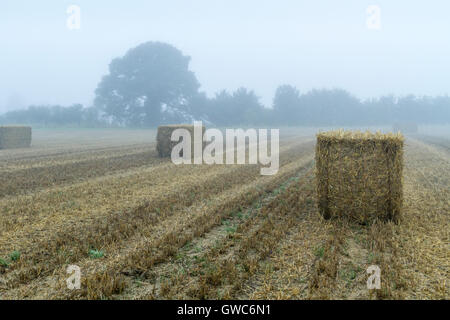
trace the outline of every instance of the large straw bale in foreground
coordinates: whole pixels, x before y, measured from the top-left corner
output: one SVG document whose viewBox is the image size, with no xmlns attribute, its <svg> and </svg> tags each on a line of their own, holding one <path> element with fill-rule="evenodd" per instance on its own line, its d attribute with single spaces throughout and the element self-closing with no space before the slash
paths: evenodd
<svg viewBox="0 0 450 320">
<path fill-rule="evenodd" d="M 366 133 L 346 131 L 332 131 L 317 134 L 316 156 L 316 173 L 319 210 L 325 218 L 338 217 L 344 217 L 363 224 L 370 223 L 376 219 L 397 221 L 401 212 L 402 204 L 403 137 L 399 134 Z"/>
<path fill-rule="evenodd" d="M 21 148 L 30 147 L 32 134 L 31 127 L 25 126 L 0 126 L 0 149 Z"/>
<path fill-rule="evenodd" d="M 172 148 L 180 142 L 178 141 L 171 141 L 171 136 L 173 131 L 181 128 L 186 129 L 190 132 L 191 136 L 191 155 L 194 156 L 194 125 L 181 124 L 177 125 L 164 125 L 158 127 L 157 136 L 157 150 L 160 157 L 171 157 Z M 202 140 L 203 136 L 206 127 L 202 126 Z M 204 143 L 201 144 L 204 146 Z"/>
</svg>

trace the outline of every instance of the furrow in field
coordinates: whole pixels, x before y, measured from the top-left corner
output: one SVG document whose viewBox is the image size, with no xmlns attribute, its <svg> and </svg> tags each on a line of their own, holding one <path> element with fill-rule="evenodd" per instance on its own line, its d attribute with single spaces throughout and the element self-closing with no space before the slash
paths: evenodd
<svg viewBox="0 0 450 320">
<path fill-rule="evenodd" d="M 85 160 L 73 163 L 70 163 L 18 170 L 10 172 L 4 172 L 0 173 L 0 178 L 3 182 L 0 185 L 0 198 L 9 195 L 13 195 L 33 192 L 35 190 L 42 189 L 61 184 L 67 184 L 72 182 L 91 178 L 142 166 L 156 165 L 168 160 L 166 159 L 161 159 L 157 157 L 156 151 L 153 150 L 129 155 L 125 155 L 101 159 Z"/>
<path fill-rule="evenodd" d="M 296 221 L 308 211 L 310 203 L 305 203 L 311 192 L 311 163 L 309 164 L 287 182 L 274 192 L 271 197 L 251 208 L 242 211 L 242 217 L 236 216 L 228 220 L 228 227 L 213 231 L 213 236 L 205 243 L 201 240 L 193 244 L 203 250 L 189 249 L 181 249 L 171 263 L 163 266 L 154 272 L 154 277 L 144 281 L 145 288 L 134 293 L 131 297 L 142 299 L 166 298 L 175 299 L 205 298 L 209 299 L 222 298 L 229 299 L 238 296 L 249 279 L 261 268 L 276 246 L 294 226 Z"/>
<path fill-rule="evenodd" d="M 86 154 L 106 151 L 120 150 L 126 148 L 137 148 L 140 146 L 148 147 L 154 145 L 154 142 L 148 143 L 126 144 L 119 144 L 105 145 L 98 141 L 89 145 L 85 145 L 63 146 L 64 145 L 50 146 L 34 147 L 18 149 L 8 149 L 0 150 L 0 161 L 5 165 L 14 165 L 14 163 L 32 163 L 36 161 L 57 159 L 60 158 L 81 156 Z"/>
<path fill-rule="evenodd" d="M 156 192 L 158 188 L 170 182 L 175 183 L 175 179 L 188 176 L 195 172 L 207 173 L 211 170 L 222 170 L 225 166 L 176 166 L 169 162 L 165 162 L 159 165 L 134 169 L 107 176 L 95 178 L 65 186 L 56 186 L 28 195 L 6 197 L 0 200 L 0 222 L 1 228 L 0 235 L 8 231 L 23 230 L 24 234 L 31 234 L 34 222 L 38 221 L 37 229 L 43 229 L 47 225 L 56 226 L 59 220 L 71 216 L 82 218 L 103 212 L 115 210 L 123 210 L 138 203 L 143 201 Z M 283 152 L 292 148 L 293 152 L 302 148 L 299 142 L 283 146 L 280 151 Z M 285 161 L 283 154 L 280 161 Z"/>
<path fill-rule="evenodd" d="M 393 243 L 397 248 L 396 258 L 402 267 L 402 277 L 400 282 L 401 286 L 397 285 L 392 288 L 393 294 L 408 299 L 450 299 L 450 289 L 448 281 L 450 273 L 450 187 L 450 165 L 445 163 L 441 153 L 433 153 L 427 148 L 423 148 L 419 145 L 412 145 L 408 151 L 409 159 L 406 166 L 404 191 L 405 195 L 405 210 L 401 225 L 394 226 Z"/>
<path fill-rule="evenodd" d="M 295 223 L 291 229 L 286 233 L 286 236 L 272 252 L 269 258 L 262 262 L 258 270 L 243 284 L 241 292 L 234 298 L 241 299 L 250 299 L 254 300 L 267 299 L 307 299 L 310 295 L 311 289 L 308 284 L 312 274 L 313 267 L 321 253 L 323 243 L 325 243 L 331 228 L 331 223 L 323 219 L 317 210 L 316 197 L 314 195 L 306 199 L 306 208 L 304 214 L 296 217 Z"/>
<path fill-rule="evenodd" d="M 109 288 L 103 281 L 112 281 L 119 284 L 124 274 L 131 278 L 144 275 L 155 274 L 151 268 L 163 263 L 175 255 L 178 250 L 188 242 L 202 237 L 214 227 L 220 225 L 222 221 L 251 203 L 258 197 L 264 194 L 292 175 L 306 164 L 311 162 L 312 156 L 306 156 L 303 160 L 284 166 L 277 176 L 260 178 L 250 183 L 238 186 L 213 198 L 200 206 L 196 205 L 189 208 L 181 216 L 165 221 L 159 227 L 160 233 L 155 230 L 141 234 L 138 240 L 132 242 L 131 250 L 121 251 L 109 264 L 91 267 L 91 275 L 86 280 L 86 290 L 83 294 L 84 297 L 93 298 L 99 298 L 110 295 Z"/>
<path fill-rule="evenodd" d="M 220 177 L 220 173 L 227 175 L 238 168 L 228 168 L 226 172 L 217 167 L 213 172 L 203 172 L 201 177 L 196 176 L 193 171 L 178 181 L 170 183 L 165 187 L 161 186 L 158 193 L 151 196 L 143 197 L 141 203 L 137 202 L 135 206 L 127 207 L 120 211 L 101 212 L 83 217 L 65 217 L 58 222 L 55 227 L 48 225 L 41 230 L 35 230 L 34 234 L 24 234 L 22 239 L 14 246 L 10 247 L 23 253 L 23 259 L 6 270 L 5 278 L 5 285 L 10 288 L 39 276 L 48 274 L 57 266 L 63 263 L 73 263 L 87 256 L 90 248 L 104 249 L 108 244 L 120 241 L 129 237 L 144 224 L 153 224 L 170 214 L 179 206 L 191 204 L 196 198 L 209 193 L 208 187 L 215 185 L 211 180 Z M 137 200 L 132 196 L 133 203 Z M 242 172 L 240 176 L 245 176 Z M 212 182 L 207 184 L 207 180 Z"/>
<path fill-rule="evenodd" d="M 53 253 L 58 249 L 72 254 L 71 259 L 77 260 L 80 256 L 86 255 L 84 248 L 87 252 L 89 244 L 99 247 L 106 243 L 117 241 L 126 236 L 132 235 L 139 227 L 142 223 L 141 219 L 148 219 L 153 220 L 157 214 L 153 212 L 157 209 L 162 210 L 173 210 L 177 205 L 182 206 L 190 205 L 195 198 L 203 197 L 209 191 L 214 190 L 214 180 L 220 181 L 229 179 L 229 172 L 236 172 L 235 176 L 241 177 L 245 179 L 245 172 L 250 172 L 254 175 L 259 172 L 257 167 L 254 166 L 240 167 L 227 166 L 221 173 L 218 165 L 218 175 L 214 176 L 214 172 L 208 177 L 205 173 L 205 168 L 197 170 L 199 174 L 198 181 L 194 174 L 184 181 L 177 181 L 178 186 L 169 185 L 166 192 L 161 193 L 166 195 L 166 199 L 162 199 L 158 202 L 152 202 L 125 213 L 110 214 L 105 216 L 99 221 L 98 217 L 93 218 L 88 216 L 85 221 L 78 221 L 79 217 L 73 219 L 65 217 L 63 224 L 65 228 L 58 227 L 55 234 L 50 235 L 46 234 L 42 239 L 41 243 L 38 241 L 34 249 L 29 251 L 28 259 L 34 260 L 38 257 L 33 257 L 38 251 L 37 256 L 45 255 L 45 252 L 39 252 L 38 248 L 45 247 L 45 251 Z M 19 277 L 33 277 L 37 274 L 50 271 L 54 267 L 42 266 L 33 266 L 30 270 L 26 269 L 25 272 L 18 271 Z M 50 256 L 46 262 L 50 259 L 56 260 L 52 263 L 57 265 L 68 257 L 61 257 Z M 189 195 L 183 197 L 180 192 L 189 190 Z M 200 183 L 192 185 L 192 180 L 196 180 Z M 179 200 L 171 205 L 172 198 Z M 80 236 L 78 230 L 83 230 L 83 234 Z M 71 249 L 65 247 L 67 244 Z M 24 263 L 25 259 L 20 261 Z M 16 266 L 20 266 L 19 262 Z"/>
<path fill-rule="evenodd" d="M 156 137 L 156 130 L 119 130 L 115 129 L 89 130 L 73 130 L 69 129 L 63 130 L 33 130 L 32 148 L 12 149 L 0 150 L 0 162 L 7 162 L 19 160 L 19 161 L 29 159 L 35 161 L 32 159 L 45 158 L 51 160 L 52 155 L 56 157 L 61 156 L 79 153 L 85 153 L 91 151 L 95 153 L 100 150 L 127 148 L 130 146 L 148 145 L 147 146 L 153 145 Z"/>
<path fill-rule="evenodd" d="M 152 149 L 130 154 L 126 153 L 121 155 L 110 154 L 110 156 L 97 158 L 93 157 L 88 159 L 72 161 L 60 163 L 49 163 L 45 166 L 31 167 L 23 169 L 6 171 L 0 172 L 0 178 L 3 182 L 0 186 L 0 198 L 4 196 L 28 193 L 53 186 L 72 183 L 73 182 L 109 174 L 143 166 L 157 165 L 168 161 L 168 159 L 162 159 L 157 156 L 156 150 Z M 282 146 L 287 143 L 283 141 Z"/>
<path fill-rule="evenodd" d="M 0 162 L 0 172 L 11 172 L 16 170 L 20 170 L 32 168 L 45 167 L 79 162 L 85 160 L 105 159 L 106 158 L 115 157 L 140 153 L 144 151 L 150 151 L 155 149 L 154 143 L 152 144 L 145 144 L 116 147 L 89 149 L 87 150 L 83 149 L 77 152 L 63 152 L 59 154 L 48 154 L 22 159 L 16 159 L 8 161 L 4 160 Z"/>
<path fill-rule="evenodd" d="M 169 172 L 173 172 L 182 177 L 190 174 L 192 168 L 184 167 L 176 167 L 171 163 L 165 163 L 153 167 L 133 169 L 111 175 L 91 179 L 65 186 L 57 186 L 42 190 L 29 195 L 11 196 L 0 199 L 0 225 L 2 226 L 0 234 L 0 245 L 14 239 L 13 234 L 4 234 L 8 232 L 23 232 L 23 235 L 32 234 L 34 229 L 42 230 L 49 226 L 56 226 L 62 222 L 60 220 L 70 216 L 82 219 L 89 216 L 115 210 L 124 210 L 137 202 L 142 201 L 153 194 L 148 190 L 170 182 Z"/>
<path fill-rule="evenodd" d="M 7 269 L 9 273 L 18 273 L 17 277 L 22 277 L 25 282 L 27 277 L 32 278 L 43 272 L 49 272 L 58 264 L 66 261 L 73 262 L 86 255 L 90 247 L 101 248 L 107 243 L 120 240 L 129 236 L 145 221 L 157 220 L 162 211 L 171 211 L 175 206 L 195 201 L 196 196 L 207 193 L 207 190 L 202 188 L 200 184 L 212 179 L 219 178 L 224 168 L 215 167 L 208 171 L 203 171 L 200 178 L 193 169 L 188 171 L 176 181 L 171 181 L 167 179 L 165 185 L 160 184 L 155 188 L 146 186 L 142 178 L 150 181 L 153 172 L 145 176 L 141 175 L 130 182 L 138 183 L 141 188 L 147 188 L 147 192 L 143 190 L 127 190 L 127 184 L 123 186 L 126 196 L 121 198 L 128 202 L 121 210 L 116 209 L 114 203 L 105 210 L 97 206 L 95 211 L 85 214 L 72 211 L 73 215 L 66 212 L 62 215 L 57 212 L 52 216 L 47 216 L 45 220 L 38 221 L 34 224 L 2 235 L 1 251 L 5 257 L 8 251 L 14 250 L 23 252 L 23 260 Z M 105 197 L 106 202 L 112 202 L 110 194 Z M 235 168 L 227 168 L 226 175 Z M 109 189 L 103 191 L 108 194 Z M 168 172 L 160 171 L 167 174 Z M 120 197 L 120 193 L 116 194 Z"/>
</svg>

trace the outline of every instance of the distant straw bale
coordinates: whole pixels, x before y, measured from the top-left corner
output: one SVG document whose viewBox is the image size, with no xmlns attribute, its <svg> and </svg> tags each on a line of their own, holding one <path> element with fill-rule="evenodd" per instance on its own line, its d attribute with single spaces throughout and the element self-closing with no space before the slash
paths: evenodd
<svg viewBox="0 0 450 320">
<path fill-rule="evenodd" d="M 0 149 L 23 148 L 30 147 L 31 143 L 32 132 L 31 127 L 25 126 L 0 126 Z"/>
<path fill-rule="evenodd" d="M 191 135 L 191 155 L 194 156 L 194 125 L 182 124 L 177 125 L 164 125 L 158 127 L 157 136 L 157 151 L 160 157 L 171 157 L 172 148 L 176 145 L 181 141 L 171 141 L 172 132 L 178 129 L 185 129 L 189 131 Z M 203 136 L 206 127 L 202 126 L 202 140 Z M 202 141 L 202 147 L 205 145 Z"/>
<path fill-rule="evenodd" d="M 364 224 L 370 223 L 376 219 L 397 221 L 401 213 L 403 196 L 402 187 L 403 153 L 403 136 L 399 134 L 364 133 L 340 130 L 336 131 L 324 132 L 317 134 L 316 154 L 315 153 L 318 202 L 320 213 L 327 219 L 335 217 L 344 218 Z"/>
</svg>

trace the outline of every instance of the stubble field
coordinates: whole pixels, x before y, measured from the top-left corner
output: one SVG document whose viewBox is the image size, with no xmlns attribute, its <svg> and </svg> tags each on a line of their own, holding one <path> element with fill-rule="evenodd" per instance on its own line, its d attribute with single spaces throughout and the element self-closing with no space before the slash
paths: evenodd
<svg viewBox="0 0 450 320">
<path fill-rule="evenodd" d="M 406 138 L 404 178 L 404 212 L 399 224 L 379 223 L 369 226 L 353 225 L 346 222 L 325 220 L 319 215 L 316 204 L 314 166 L 314 135 L 302 130 L 281 131 L 279 172 L 272 176 L 260 176 L 259 165 L 173 165 L 170 160 L 157 158 L 154 131 L 135 130 L 43 131 L 35 133 L 32 149 L 0 150 L 0 299 L 449 299 L 450 253 L 450 142 L 448 138 L 418 137 Z M 78 265 L 81 271 L 81 289 L 69 290 L 66 283 L 68 265 Z M 381 270 L 381 290 L 367 290 L 368 265 L 378 265 Z"/>
</svg>

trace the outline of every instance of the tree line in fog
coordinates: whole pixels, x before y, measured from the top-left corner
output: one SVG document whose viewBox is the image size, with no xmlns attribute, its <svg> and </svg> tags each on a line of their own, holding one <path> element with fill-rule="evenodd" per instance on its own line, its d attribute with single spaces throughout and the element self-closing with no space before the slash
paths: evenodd
<svg viewBox="0 0 450 320">
<path fill-rule="evenodd" d="M 114 59 L 109 66 L 109 73 L 102 78 L 95 91 L 95 100 L 91 107 L 83 107 L 80 103 L 69 106 L 49 105 L 30 106 L 26 109 L 11 111 L 0 116 L 0 124 L 22 123 L 47 127 L 55 126 L 102 127 L 108 126 L 133 127 L 154 127 L 160 124 L 177 123 L 189 123 L 195 120 L 201 120 L 210 125 L 227 126 L 275 125 L 280 126 L 335 126 L 389 125 L 400 122 L 412 122 L 420 124 L 450 124 L 450 96 L 426 97 L 417 97 L 413 95 L 398 97 L 392 95 L 361 101 L 343 89 L 324 89 L 302 92 L 292 85 L 282 85 L 277 88 L 271 106 L 264 106 L 255 92 L 246 88 L 240 88 L 233 92 L 224 90 L 215 94 L 212 98 L 200 91 L 200 84 L 195 75 L 189 68 L 190 57 L 169 44 L 157 42 L 148 42 L 129 50 L 124 56 Z"/>
</svg>

